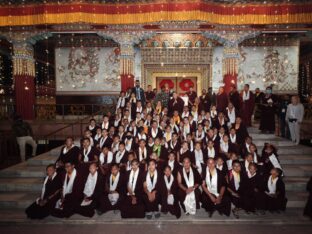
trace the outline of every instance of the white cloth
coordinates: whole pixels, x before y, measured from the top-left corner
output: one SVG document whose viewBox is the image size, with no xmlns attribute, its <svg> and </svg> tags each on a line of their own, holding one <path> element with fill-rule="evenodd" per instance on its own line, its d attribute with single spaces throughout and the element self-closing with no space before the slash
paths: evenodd
<svg viewBox="0 0 312 234">
<path fill-rule="evenodd" d="M 139 148 L 139 160 L 140 162 L 145 159 L 146 159 L 147 155 L 147 150 L 145 146 L 143 150 L 142 150 L 140 146 Z"/>
<path fill-rule="evenodd" d="M 170 181 L 168 181 L 168 179 L 166 175 L 164 175 L 165 184 L 166 184 L 167 191 L 170 191 L 171 187 L 173 183 L 174 179 L 173 175 L 171 173 L 170 177 Z M 167 198 L 167 201 L 168 205 L 173 205 L 174 203 L 174 198 L 173 194 L 169 194 Z"/>
<path fill-rule="evenodd" d="M 227 143 L 221 142 L 220 146 L 221 150 L 225 153 L 228 153 L 229 148 L 229 144 Z"/>
<path fill-rule="evenodd" d="M 170 167 L 172 172 L 174 170 L 174 166 L 175 162 L 174 160 L 172 161 L 168 160 L 168 164 Z"/>
<path fill-rule="evenodd" d="M 150 192 L 152 192 L 155 187 L 157 182 L 158 176 L 157 170 L 155 170 L 154 173 L 153 177 L 153 181 L 151 180 L 151 176 L 150 171 L 147 172 L 146 179 L 147 190 Z"/>
<path fill-rule="evenodd" d="M 195 193 L 193 190 L 191 193 L 187 194 L 186 195 L 184 202 L 186 213 L 188 213 L 192 215 L 195 215 L 196 213 L 196 202 Z M 183 169 L 183 176 L 187 186 L 187 188 L 190 188 L 194 186 L 194 176 L 192 168 L 190 168 L 189 177 L 187 177 L 187 174 L 184 167 Z"/>
<path fill-rule="evenodd" d="M 269 159 L 272 164 L 274 167 L 274 168 L 278 168 L 282 170 L 282 168 L 276 156 L 274 155 L 276 154 L 271 154 L 273 155 L 269 156 Z"/>
<path fill-rule="evenodd" d="M 74 181 L 76 177 L 76 169 L 74 169 L 72 173 L 68 182 L 67 183 L 68 178 L 68 174 L 66 173 L 65 179 L 64 181 L 62 193 L 63 197 L 64 197 L 68 194 L 72 193 L 72 192 Z M 56 203 L 55 208 L 58 209 L 62 209 L 62 201 L 60 198 Z"/>
<path fill-rule="evenodd" d="M 91 173 L 89 173 L 84 189 L 83 193 L 88 197 L 91 197 L 94 192 L 94 191 L 96 184 L 98 176 L 98 173 L 97 170 L 93 176 Z"/>
<path fill-rule="evenodd" d="M 127 150 L 123 150 L 123 152 L 119 151 L 116 153 L 116 155 L 115 159 L 116 163 L 120 163 L 120 162 L 124 155 L 126 151 Z"/>
<path fill-rule="evenodd" d="M 217 197 L 219 196 L 217 185 L 218 185 L 218 180 L 217 171 L 215 168 L 214 171 L 212 174 L 211 179 L 210 176 L 210 171 L 208 167 L 206 167 L 206 176 L 205 180 L 207 187 L 208 191 L 213 194 Z"/>
<path fill-rule="evenodd" d="M 117 186 L 119 181 L 120 175 L 119 171 L 116 176 L 114 182 L 112 178 L 114 177 L 113 176 L 111 173 L 109 180 L 110 186 L 109 188 L 110 192 L 116 191 Z"/>
<path fill-rule="evenodd" d="M 235 111 L 234 107 L 232 110 L 229 110 L 229 108 L 225 108 L 227 109 L 227 114 L 229 119 L 229 123 L 234 124 L 236 119 Z"/>
<path fill-rule="evenodd" d="M 202 166 L 200 165 L 204 164 L 203 154 L 202 150 L 194 150 L 195 156 L 195 162 L 197 169 L 200 174 L 202 173 Z"/>
<path fill-rule="evenodd" d="M 209 148 L 208 146 L 207 150 L 208 154 L 208 158 L 214 158 L 215 156 L 215 150 L 213 146 L 213 148 Z"/>
<path fill-rule="evenodd" d="M 250 99 L 250 91 L 245 92 L 244 90 L 243 93 L 243 101 L 246 101 Z"/>
<path fill-rule="evenodd" d="M 151 132 L 151 134 L 153 138 L 156 138 L 158 134 L 158 129 L 157 127 L 156 132 L 152 127 Z"/>
<path fill-rule="evenodd" d="M 104 144 L 108 137 L 106 136 L 105 138 L 101 137 L 100 140 L 99 144 L 100 143 L 99 145 L 101 149 L 102 148 Z"/>
<path fill-rule="evenodd" d="M 128 185 L 130 189 L 131 190 L 133 195 L 135 195 L 135 190 L 138 176 L 139 172 L 139 169 L 135 170 L 137 171 L 131 170 L 129 178 Z M 129 193 L 128 194 L 129 196 Z"/>
<path fill-rule="evenodd" d="M 88 162 L 89 160 L 88 156 L 92 148 L 91 145 L 86 149 L 88 150 L 84 149 L 83 150 L 83 156 L 84 156 L 83 160 L 84 162 Z"/>
<path fill-rule="evenodd" d="M 236 133 L 233 137 L 232 134 L 229 135 L 230 137 L 231 144 L 232 142 L 233 144 L 236 143 Z"/>
<path fill-rule="evenodd" d="M 277 177 L 274 179 L 273 180 L 271 175 L 268 180 L 267 186 L 268 185 L 269 194 L 275 194 L 276 192 L 276 184 L 279 178 Z"/>
<path fill-rule="evenodd" d="M 110 151 L 108 151 L 108 153 L 106 157 L 106 159 L 103 152 L 100 154 L 99 159 L 101 165 L 105 164 L 109 164 L 112 163 L 113 159 L 113 153 Z"/>
<path fill-rule="evenodd" d="M 63 154 L 65 154 L 71 150 L 75 145 L 73 144 L 69 147 L 71 148 L 67 148 L 67 147 L 66 145 L 63 149 Z"/>
<path fill-rule="evenodd" d="M 240 174 L 238 174 L 234 171 L 232 171 L 232 173 L 234 180 L 234 184 L 236 191 L 239 189 L 240 185 L 240 181 L 241 177 L 240 179 Z"/>
</svg>

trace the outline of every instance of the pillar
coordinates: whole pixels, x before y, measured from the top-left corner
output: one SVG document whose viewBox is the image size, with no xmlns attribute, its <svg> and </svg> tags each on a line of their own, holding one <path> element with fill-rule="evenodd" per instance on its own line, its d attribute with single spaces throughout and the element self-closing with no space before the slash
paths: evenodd
<svg viewBox="0 0 312 234">
<path fill-rule="evenodd" d="M 34 119 L 35 117 L 34 104 L 35 106 L 35 68 L 34 53 L 33 46 L 25 41 L 13 41 L 13 62 L 13 76 L 14 84 L 15 98 L 16 110 L 17 114 L 21 115 L 23 119 L 30 120 Z"/>
</svg>

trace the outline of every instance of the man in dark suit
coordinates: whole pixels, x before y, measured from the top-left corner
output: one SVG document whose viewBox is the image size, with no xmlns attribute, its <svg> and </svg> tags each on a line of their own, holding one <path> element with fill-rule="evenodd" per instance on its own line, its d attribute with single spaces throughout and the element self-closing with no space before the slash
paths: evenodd
<svg viewBox="0 0 312 234">
<path fill-rule="evenodd" d="M 145 106 L 145 95 L 144 91 L 140 86 L 140 82 L 141 81 L 137 80 L 135 82 L 135 87 L 132 88 L 132 93 L 135 93 L 136 97 L 137 102 L 138 101 L 141 101 L 142 105 Z"/>
</svg>

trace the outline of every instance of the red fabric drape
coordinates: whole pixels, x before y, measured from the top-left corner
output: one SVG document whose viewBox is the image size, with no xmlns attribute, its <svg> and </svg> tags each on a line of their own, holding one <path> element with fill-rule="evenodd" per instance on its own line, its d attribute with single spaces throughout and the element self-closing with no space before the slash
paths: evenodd
<svg viewBox="0 0 312 234">
<path fill-rule="evenodd" d="M 21 115 L 23 119 L 30 120 L 34 119 L 35 117 L 34 107 L 35 103 L 35 86 L 34 77 L 25 75 L 16 75 L 14 76 L 15 84 L 15 96 L 16 110 L 17 114 Z"/>
<path fill-rule="evenodd" d="M 224 80 L 223 78 L 224 84 L 224 88 L 226 93 L 229 93 L 230 91 L 230 87 L 234 85 L 237 86 L 237 74 L 227 74 L 225 75 L 224 76 Z"/>
<path fill-rule="evenodd" d="M 123 74 L 119 76 L 121 76 L 121 89 L 122 91 L 126 91 L 129 87 L 130 88 L 134 87 L 134 76 L 130 74 L 131 75 Z"/>
</svg>

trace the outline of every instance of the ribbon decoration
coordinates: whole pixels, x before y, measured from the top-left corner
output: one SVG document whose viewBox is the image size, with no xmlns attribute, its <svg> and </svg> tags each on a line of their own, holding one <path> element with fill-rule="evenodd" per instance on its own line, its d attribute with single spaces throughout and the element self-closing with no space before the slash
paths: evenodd
<svg viewBox="0 0 312 234">
<path fill-rule="evenodd" d="M 13 44 L 14 53 L 13 58 L 13 75 L 16 76 L 21 75 L 25 75 L 33 77 L 35 77 L 35 64 L 33 47 L 27 43 L 19 42 Z"/>
</svg>

